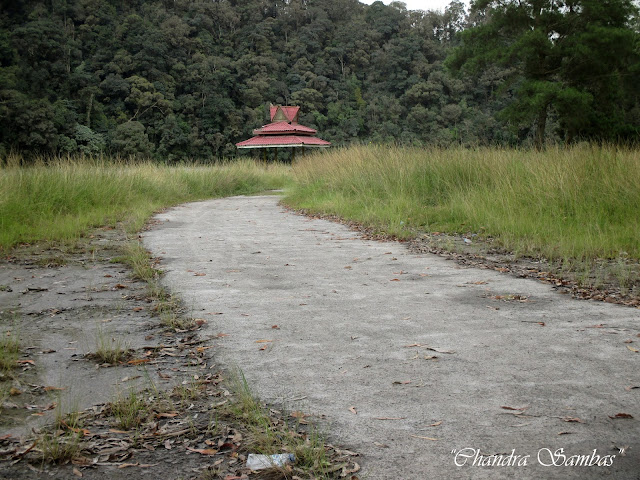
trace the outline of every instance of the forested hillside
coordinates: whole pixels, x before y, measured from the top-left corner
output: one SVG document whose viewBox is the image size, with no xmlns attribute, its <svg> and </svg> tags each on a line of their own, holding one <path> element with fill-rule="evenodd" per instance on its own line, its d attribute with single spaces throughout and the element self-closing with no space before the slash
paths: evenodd
<svg viewBox="0 0 640 480">
<path fill-rule="evenodd" d="M 68 152 L 138 154 L 172 162 L 188 158 L 219 158 L 237 155 L 233 144 L 250 136 L 252 130 L 265 123 L 268 103 L 301 105 L 301 122 L 318 129 L 322 137 L 338 145 L 354 142 L 392 142 L 416 145 L 531 144 L 542 141 L 568 142 L 583 139 L 634 141 L 640 129 L 640 42 L 637 13 L 632 0 L 544 0 L 508 1 L 476 0 L 472 12 L 465 12 L 464 4 L 454 0 L 444 12 L 407 11 L 403 3 L 365 5 L 356 0 L 29 0 L 4 2 L 0 14 L 0 155 L 14 149 L 26 153 L 52 154 Z"/>
</svg>

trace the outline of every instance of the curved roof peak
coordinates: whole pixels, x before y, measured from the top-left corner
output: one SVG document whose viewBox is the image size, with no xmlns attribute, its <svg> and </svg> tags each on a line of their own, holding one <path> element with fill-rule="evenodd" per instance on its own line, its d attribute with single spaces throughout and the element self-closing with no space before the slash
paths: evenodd
<svg viewBox="0 0 640 480">
<path fill-rule="evenodd" d="M 270 112 L 271 122 L 279 122 L 284 121 L 292 123 L 297 123 L 298 119 L 298 115 L 300 108 L 299 106 L 290 106 L 270 105 Z"/>
</svg>

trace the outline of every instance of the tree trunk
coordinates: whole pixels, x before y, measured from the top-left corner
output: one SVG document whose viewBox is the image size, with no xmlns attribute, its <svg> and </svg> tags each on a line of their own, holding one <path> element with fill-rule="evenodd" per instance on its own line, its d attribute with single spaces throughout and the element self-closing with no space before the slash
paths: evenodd
<svg viewBox="0 0 640 480">
<path fill-rule="evenodd" d="M 542 150 L 544 146 L 546 125 L 547 117 L 547 105 L 545 104 L 541 109 L 538 114 L 534 142 L 535 147 L 538 151 Z"/>
<path fill-rule="evenodd" d="M 90 121 L 91 123 L 91 116 L 92 106 L 94 98 L 94 94 L 93 91 L 90 95 L 87 107 L 86 122 L 86 126 L 90 128 L 91 126 Z"/>
</svg>

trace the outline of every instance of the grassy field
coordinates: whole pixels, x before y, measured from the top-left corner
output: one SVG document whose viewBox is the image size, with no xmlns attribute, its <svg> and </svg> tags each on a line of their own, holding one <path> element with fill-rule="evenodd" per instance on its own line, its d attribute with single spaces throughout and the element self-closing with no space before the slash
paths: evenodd
<svg viewBox="0 0 640 480">
<path fill-rule="evenodd" d="M 640 151 L 611 147 L 587 146 L 568 148 L 551 148 L 542 152 L 495 149 L 411 149 L 376 147 L 357 147 L 306 157 L 294 167 L 295 183 L 284 201 L 289 205 L 317 213 L 334 214 L 404 238 L 426 231 L 491 237 L 499 245 L 517 254 L 559 259 L 622 258 L 640 260 Z"/>
<path fill-rule="evenodd" d="M 209 166 L 167 166 L 150 163 L 129 164 L 110 160 L 94 160 L 67 158 L 28 167 L 11 166 L 0 168 L 0 248 L 7 248 L 17 244 L 38 241 L 73 242 L 94 227 L 123 222 L 129 232 L 138 231 L 153 212 L 165 207 L 189 201 L 240 194 L 251 194 L 266 190 L 284 188 L 290 181 L 290 168 L 282 165 L 265 166 L 248 161 Z"/>
<path fill-rule="evenodd" d="M 38 241 L 73 243 L 97 226 L 120 224 L 130 233 L 139 231 L 153 212 L 183 202 L 239 194 L 251 194 L 270 189 L 286 189 L 285 204 L 315 213 L 336 215 L 357 222 L 383 233 L 407 238 L 431 231 L 491 241 L 490 245 L 518 255 L 546 259 L 562 271 L 576 272 L 577 284 L 604 286 L 609 276 L 627 290 L 640 279 L 640 151 L 629 149 L 583 145 L 570 148 L 550 148 L 542 152 L 506 149 L 420 149 L 365 146 L 331 150 L 302 158 L 293 167 L 241 161 L 209 166 L 198 165 L 168 166 L 155 163 L 128 163 L 108 159 L 94 160 L 65 158 L 21 168 L 15 159 L 0 169 L 0 249 Z"/>
</svg>

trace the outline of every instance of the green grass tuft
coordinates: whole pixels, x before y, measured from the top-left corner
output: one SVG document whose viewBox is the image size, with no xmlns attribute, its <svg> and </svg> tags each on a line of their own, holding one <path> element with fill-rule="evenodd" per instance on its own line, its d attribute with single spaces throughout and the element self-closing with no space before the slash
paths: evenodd
<svg viewBox="0 0 640 480">
<path fill-rule="evenodd" d="M 11 332 L 2 332 L 0 338 L 0 373 L 6 373 L 17 367 L 17 363 L 19 356 L 20 346 L 20 342 L 16 335 Z"/>
<path fill-rule="evenodd" d="M 149 407 L 143 398 L 132 389 L 127 396 L 118 395 L 118 398 L 109 404 L 110 412 L 116 419 L 116 426 L 124 430 L 128 430 L 137 427 L 142 424 L 149 412 Z"/>
</svg>

